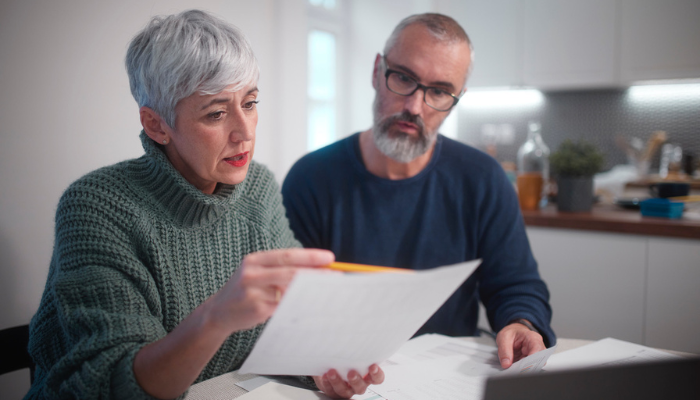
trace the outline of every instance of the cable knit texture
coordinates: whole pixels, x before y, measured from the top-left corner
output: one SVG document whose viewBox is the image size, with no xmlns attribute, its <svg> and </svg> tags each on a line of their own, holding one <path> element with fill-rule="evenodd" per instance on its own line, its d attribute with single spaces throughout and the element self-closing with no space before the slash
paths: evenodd
<svg viewBox="0 0 700 400">
<path fill-rule="evenodd" d="M 262 165 L 252 162 L 245 181 L 238 185 L 220 185 L 213 195 L 204 194 L 186 181 L 172 166 L 159 147 L 142 132 L 141 138 L 146 155 L 97 170 L 81 178 L 68 188 L 59 202 L 55 223 L 55 244 L 46 286 L 38 311 L 32 320 L 29 350 L 37 365 L 35 381 L 26 398 L 151 399 L 136 382 L 132 366 L 135 355 L 143 346 L 165 336 L 199 305 L 222 287 L 236 270 L 245 255 L 256 251 L 300 246 L 289 229 L 278 188 L 271 173 Z M 198 377 L 198 382 L 239 368 L 262 330 L 262 325 L 253 329 L 235 333 L 228 338 Z"/>
</svg>

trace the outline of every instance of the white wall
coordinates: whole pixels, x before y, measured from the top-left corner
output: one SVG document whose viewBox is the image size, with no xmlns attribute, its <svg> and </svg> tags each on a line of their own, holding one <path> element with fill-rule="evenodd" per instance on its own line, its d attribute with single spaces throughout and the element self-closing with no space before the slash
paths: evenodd
<svg viewBox="0 0 700 400">
<path fill-rule="evenodd" d="M 347 85 L 345 89 L 348 96 L 346 115 L 344 126 L 339 133 L 340 138 L 356 132 L 368 129 L 372 123 L 372 116 L 371 107 L 375 92 L 372 86 L 372 74 L 376 53 L 383 53 L 384 44 L 396 25 L 404 18 L 412 14 L 437 11 L 432 0 L 350 0 L 347 48 L 347 68 L 345 72 Z"/>
<path fill-rule="evenodd" d="M 208 10 L 240 27 L 250 39 L 261 67 L 259 118 L 255 159 L 269 165 L 280 180 L 289 167 L 305 150 L 305 117 L 304 95 L 305 83 L 288 77 L 305 76 L 305 0 L 225 1 L 205 0 L 117 1 L 65 0 L 3 0 L 0 7 L 0 329 L 29 322 L 37 307 L 45 284 L 53 243 L 54 212 L 60 195 L 71 182 L 90 171 L 143 153 L 138 137 L 140 126 L 137 106 L 130 93 L 123 60 L 129 41 L 153 15 L 175 13 L 192 7 Z M 0 399 L 20 398 L 28 384 L 26 371 L 0 376 Z"/>
<path fill-rule="evenodd" d="M 170 14 L 192 8 L 206 9 L 240 27 L 250 39 L 261 67 L 259 117 L 255 158 L 271 168 L 280 182 L 294 162 L 306 152 L 306 36 L 308 27 L 306 0 L 140 0 L 99 1 L 83 0 L 2 0 L 0 6 L 0 274 L 0 329 L 29 322 L 37 307 L 44 287 L 53 245 L 54 212 L 61 194 L 70 183 L 91 170 L 142 154 L 138 108 L 130 93 L 123 61 L 129 41 L 153 15 Z M 396 23 L 407 15 L 432 10 L 432 0 L 353 0 L 346 3 L 343 25 L 346 45 L 341 59 L 348 60 L 340 72 L 347 94 L 340 117 L 343 122 L 339 137 L 367 128 L 371 125 L 371 104 L 374 94 L 371 84 L 373 60 Z M 27 387 L 27 373 L 23 371 L 0 377 L 0 397 L 4 399 L 20 398 Z"/>
</svg>

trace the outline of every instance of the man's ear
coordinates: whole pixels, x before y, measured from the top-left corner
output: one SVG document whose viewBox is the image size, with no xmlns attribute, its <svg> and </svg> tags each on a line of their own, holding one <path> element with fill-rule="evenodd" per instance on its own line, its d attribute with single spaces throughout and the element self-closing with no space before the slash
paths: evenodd
<svg viewBox="0 0 700 400">
<path fill-rule="evenodd" d="M 169 126 L 165 122 L 153 109 L 144 106 L 139 109 L 140 115 L 140 120 L 143 128 L 147 136 L 159 144 L 167 144 L 170 140 L 171 131 Z"/>
<path fill-rule="evenodd" d="M 377 53 L 374 64 L 372 79 L 372 85 L 376 91 L 379 87 L 380 78 L 379 75 L 381 71 L 381 62 L 382 56 L 378 53 Z"/>
</svg>

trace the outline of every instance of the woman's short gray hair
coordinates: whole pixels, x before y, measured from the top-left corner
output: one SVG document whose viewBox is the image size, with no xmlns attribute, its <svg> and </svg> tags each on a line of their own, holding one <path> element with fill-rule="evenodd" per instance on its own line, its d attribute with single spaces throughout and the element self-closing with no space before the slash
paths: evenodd
<svg viewBox="0 0 700 400">
<path fill-rule="evenodd" d="M 189 10 L 176 15 L 152 18 L 148 25 L 131 40 L 126 57 L 126 65 L 132 94 L 140 107 L 146 106 L 154 110 L 170 127 L 175 128 L 176 116 L 175 108 L 179 101 L 197 92 L 203 94 L 215 94 L 234 84 L 233 91 L 238 90 L 251 83 L 257 83 L 259 75 L 259 68 L 251 47 L 244 34 L 236 27 L 203 11 Z"/>
</svg>

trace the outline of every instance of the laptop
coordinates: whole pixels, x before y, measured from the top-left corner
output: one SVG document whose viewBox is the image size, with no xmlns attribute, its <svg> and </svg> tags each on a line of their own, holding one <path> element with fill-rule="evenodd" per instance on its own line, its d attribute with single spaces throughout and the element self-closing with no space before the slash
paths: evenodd
<svg viewBox="0 0 700 400">
<path fill-rule="evenodd" d="M 544 400 L 625 400 L 700 399 L 700 357 L 696 357 L 653 362 L 635 363 L 561 371 L 545 372 L 530 375 L 497 377 L 492 377 L 487 380 L 483 400 L 513 400 L 518 399 L 527 400 L 531 399 Z"/>
</svg>

